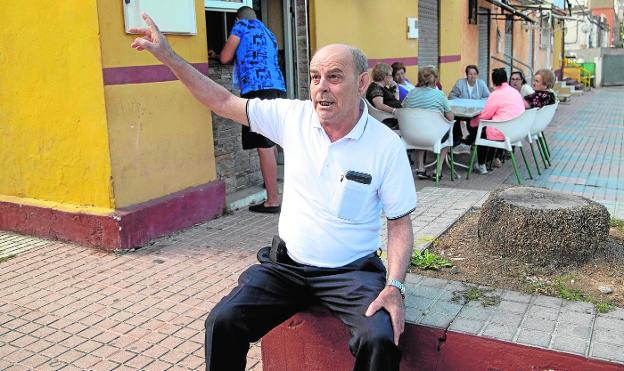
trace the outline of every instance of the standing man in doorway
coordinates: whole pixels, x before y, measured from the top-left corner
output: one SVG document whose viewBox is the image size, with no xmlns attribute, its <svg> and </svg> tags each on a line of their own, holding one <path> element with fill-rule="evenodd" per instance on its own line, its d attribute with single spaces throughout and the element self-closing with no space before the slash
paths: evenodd
<svg viewBox="0 0 624 371">
<path fill-rule="evenodd" d="M 270 30 L 260 21 L 256 17 L 255 11 L 246 5 L 237 10 L 237 19 L 220 55 L 220 63 L 227 64 L 236 56 L 234 79 L 238 78 L 242 98 L 254 98 L 267 99 L 286 98 L 285 83 L 278 62 L 278 51 L 276 38 Z M 276 151 L 275 143 L 261 135 L 250 131 L 249 127 L 242 125 L 242 147 L 247 150 L 256 148 L 259 156 L 260 166 L 267 194 L 266 202 L 248 207 L 250 211 L 262 213 L 279 213 L 281 209 L 278 193 Z"/>
</svg>

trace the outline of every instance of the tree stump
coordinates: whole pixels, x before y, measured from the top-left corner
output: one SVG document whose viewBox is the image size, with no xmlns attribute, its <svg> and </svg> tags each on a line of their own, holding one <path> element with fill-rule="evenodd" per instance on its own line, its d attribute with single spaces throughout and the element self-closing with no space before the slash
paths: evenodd
<svg viewBox="0 0 624 371">
<path fill-rule="evenodd" d="M 478 234 L 481 246 L 504 257 L 514 258 L 523 262 L 545 267 L 558 267 L 573 264 L 578 264 L 588 261 L 607 240 L 609 228 L 609 213 L 603 205 L 583 197 L 551 191 L 546 189 L 530 187 L 514 187 L 506 189 L 494 191 L 483 205 L 479 219 Z"/>
</svg>

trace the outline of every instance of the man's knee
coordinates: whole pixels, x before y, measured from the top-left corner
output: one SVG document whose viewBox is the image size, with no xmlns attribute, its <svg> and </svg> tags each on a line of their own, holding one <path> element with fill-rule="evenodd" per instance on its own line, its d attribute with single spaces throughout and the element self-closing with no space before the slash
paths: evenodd
<svg viewBox="0 0 624 371">
<path fill-rule="evenodd" d="M 389 316 L 385 315 L 375 315 L 364 322 L 364 326 L 354 332 L 353 337 L 351 340 L 351 345 L 361 349 L 385 349 L 395 347 L 392 327 L 389 320 Z"/>
<path fill-rule="evenodd" d="M 242 313 L 234 306 L 230 305 L 227 303 L 220 303 L 210 312 L 205 321 L 205 328 L 207 333 L 211 333 L 225 331 L 231 331 L 238 325 L 244 322 L 242 319 Z"/>
</svg>

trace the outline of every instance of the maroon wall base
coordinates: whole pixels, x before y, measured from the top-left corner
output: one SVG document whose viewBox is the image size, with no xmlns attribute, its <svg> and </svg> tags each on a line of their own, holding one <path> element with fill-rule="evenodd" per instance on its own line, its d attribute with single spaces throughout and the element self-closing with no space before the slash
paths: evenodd
<svg viewBox="0 0 624 371">
<path fill-rule="evenodd" d="M 476 336 L 447 331 L 445 336 L 445 330 L 410 324 L 408 324 L 399 344 L 402 352 L 401 371 L 422 370 L 613 370 L 623 370 L 624 366 L 617 364 L 588 359 L 583 357 Z M 273 330 L 262 339 L 262 361 L 264 371 L 317 370 L 347 371 L 353 369 L 354 360 L 348 349 L 349 332 L 345 326 L 327 311 L 319 308 L 312 308 L 311 310 L 297 314 Z"/>
<path fill-rule="evenodd" d="M 74 213 L 35 206 L 24 205 L 0 201 L 0 230 L 10 231 L 101 248 L 106 250 L 125 249 L 142 246 L 152 239 L 165 234 L 174 232 L 220 215 L 223 211 L 225 203 L 225 184 L 221 181 L 216 181 L 188 189 L 176 193 L 127 208 L 119 209 L 108 215 L 97 215 L 81 213 Z"/>
</svg>

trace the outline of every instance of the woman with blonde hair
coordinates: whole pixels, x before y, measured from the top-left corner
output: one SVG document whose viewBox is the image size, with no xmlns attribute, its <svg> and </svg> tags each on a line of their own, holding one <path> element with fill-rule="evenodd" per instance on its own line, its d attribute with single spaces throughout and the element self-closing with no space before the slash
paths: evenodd
<svg viewBox="0 0 624 371">
<path fill-rule="evenodd" d="M 372 106 L 382 111 L 394 114 L 397 108 L 401 108 L 401 104 L 399 100 L 399 93 L 397 88 L 397 84 L 392 77 L 392 70 L 390 66 L 383 63 L 375 65 L 372 71 L 372 77 L 373 81 L 369 86 L 366 92 L 366 99 L 370 102 Z M 398 123 L 396 119 L 392 118 L 384 120 L 384 123 L 392 129 L 398 129 Z"/>
<path fill-rule="evenodd" d="M 534 93 L 524 97 L 525 102 L 524 103 L 526 108 L 540 108 L 546 105 L 550 105 L 556 103 L 556 98 L 552 89 L 556 80 L 554 73 L 549 69 L 540 69 L 535 73 L 532 84 L 535 91 Z"/>
</svg>

